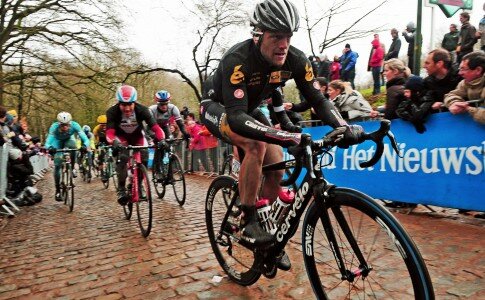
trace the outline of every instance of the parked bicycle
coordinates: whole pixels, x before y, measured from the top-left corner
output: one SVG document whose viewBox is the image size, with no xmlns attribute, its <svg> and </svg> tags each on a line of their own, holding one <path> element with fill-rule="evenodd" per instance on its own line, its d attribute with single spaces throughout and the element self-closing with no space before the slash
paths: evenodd
<svg viewBox="0 0 485 300">
<path fill-rule="evenodd" d="M 98 162 L 98 166 L 101 165 L 100 175 L 103 185 L 106 190 L 109 186 L 109 182 L 111 178 L 115 189 L 119 188 L 118 187 L 118 179 L 116 169 L 116 159 L 113 154 L 112 146 L 102 145 L 98 147 L 98 151 L 103 151 L 104 153 L 100 162 Z M 100 155 L 98 152 L 98 159 Z"/>
<path fill-rule="evenodd" d="M 293 169 L 290 177 L 282 182 L 282 187 L 295 182 L 303 168 L 307 171 L 296 192 L 292 203 L 285 207 L 275 202 L 271 208 L 258 209 L 261 225 L 269 232 L 274 235 L 276 242 L 265 249 L 254 248 L 240 239 L 239 227 L 241 214 L 237 179 L 222 175 L 214 180 L 208 190 L 205 209 L 208 234 L 213 251 L 219 263 L 232 281 L 245 286 L 254 284 L 262 274 L 268 278 L 274 278 L 277 273 L 277 259 L 298 228 L 302 215 L 306 211 L 302 229 L 302 249 L 306 271 L 315 295 L 319 299 L 434 299 L 433 287 L 425 264 L 417 247 L 395 217 L 374 199 L 356 190 L 336 186 L 328 182 L 324 177 L 319 159 L 330 154 L 329 150 L 343 134 L 345 128 L 338 128 L 321 140 L 312 140 L 309 135 L 302 135 L 302 142 L 298 146 L 289 149 L 296 159 L 287 160 L 279 163 L 263 166 L 263 172 L 287 169 Z M 373 166 L 381 157 L 384 149 L 383 138 L 388 136 L 394 149 L 398 152 L 396 142 L 390 130 L 390 121 L 382 120 L 379 130 L 365 135 L 367 140 L 375 141 L 377 147 L 374 156 L 367 162 L 360 163 L 361 167 Z M 225 200 L 230 190 L 231 202 L 226 206 Z"/>
<path fill-rule="evenodd" d="M 164 154 L 162 158 L 159 151 L 162 149 L 156 148 L 154 156 L 152 170 L 152 180 L 156 191 L 159 198 L 163 198 L 165 196 L 166 188 L 169 184 L 172 186 L 176 200 L 180 206 L 184 205 L 186 198 L 186 188 L 184 172 L 180 159 L 174 151 L 174 146 L 180 143 L 184 139 L 180 138 L 165 139 L 167 146 L 164 150 Z"/>
<path fill-rule="evenodd" d="M 73 149 L 63 148 L 65 149 L 57 149 L 55 153 L 62 153 L 60 184 L 61 197 L 63 200 L 65 205 L 67 205 L 69 209 L 69 212 L 72 212 L 74 207 L 74 187 L 75 187 L 73 179 L 73 171 L 74 165 L 71 156 L 72 154 L 79 150 Z"/>
<path fill-rule="evenodd" d="M 150 233 L 152 225 L 152 200 L 150 184 L 148 177 L 147 169 L 142 162 L 140 151 L 144 149 L 153 148 L 153 146 L 119 146 L 120 150 L 125 149 L 129 151 L 129 158 L 127 164 L 128 179 L 127 192 L 129 199 L 128 203 L 123 206 L 125 216 L 127 220 L 131 219 L 134 204 L 136 205 L 137 211 L 137 217 L 142 236 L 147 237 Z"/>
</svg>

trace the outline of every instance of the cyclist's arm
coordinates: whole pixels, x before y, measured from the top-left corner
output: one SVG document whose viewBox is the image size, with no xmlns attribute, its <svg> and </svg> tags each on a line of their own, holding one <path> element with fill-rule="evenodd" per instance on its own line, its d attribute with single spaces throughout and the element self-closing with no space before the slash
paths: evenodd
<svg viewBox="0 0 485 300">
<path fill-rule="evenodd" d="M 83 144 L 86 148 L 90 148 L 90 140 L 84 132 L 81 127 L 77 122 L 73 121 L 72 122 L 72 127 L 74 131 L 75 132 L 77 133 L 82 142 L 82 146 Z"/>
<path fill-rule="evenodd" d="M 185 127 L 184 123 L 181 117 L 180 111 L 179 111 L 178 107 L 174 106 L 172 112 L 172 116 L 173 116 L 178 127 L 179 127 L 180 131 L 184 136 L 188 136 L 189 135 L 186 130 Z"/>
<path fill-rule="evenodd" d="M 47 149 L 51 147 L 55 144 L 54 141 L 56 140 L 55 133 L 58 128 L 58 123 L 54 123 L 50 126 L 48 135 L 45 142 L 44 147 Z"/>
<path fill-rule="evenodd" d="M 313 76 L 306 71 L 311 69 L 311 65 L 307 58 L 303 55 L 301 55 L 299 60 L 301 65 L 297 66 L 296 65 L 294 79 L 298 88 L 304 97 L 309 103 L 318 117 L 324 124 L 332 126 L 334 128 L 347 125 L 347 122 L 342 117 L 338 111 L 330 101 L 324 97 L 320 90 L 320 87 Z M 303 66 L 301 62 L 305 63 Z"/>
<path fill-rule="evenodd" d="M 157 142 L 160 141 L 165 138 L 165 135 L 163 131 L 160 127 L 155 120 L 155 119 L 150 111 L 147 107 L 136 105 L 134 110 L 138 109 L 137 117 L 140 116 L 141 120 L 145 122 L 146 123 L 148 128 L 155 134 L 155 138 Z"/>
<path fill-rule="evenodd" d="M 117 117 L 117 113 L 120 114 L 119 110 L 118 105 L 114 105 L 106 111 L 107 120 L 106 131 L 106 140 L 108 144 L 113 144 L 114 141 L 116 137 L 116 129 Z"/>
<path fill-rule="evenodd" d="M 294 125 L 289 118 L 283 105 L 283 97 L 282 92 L 280 87 L 273 92 L 272 97 L 273 110 L 275 113 L 277 121 L 281 124 L 281 128 L 285 130 L 290 130 L 290 132 Z"/>
</svg>

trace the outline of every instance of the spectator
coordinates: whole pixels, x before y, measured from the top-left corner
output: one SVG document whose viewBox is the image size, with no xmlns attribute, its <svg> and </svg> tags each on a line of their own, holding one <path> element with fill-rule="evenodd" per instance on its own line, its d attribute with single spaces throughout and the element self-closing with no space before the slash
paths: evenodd
<svg viewBox="0 0 485 300">
<path fill-rule="evenodd" d="M 469 19 L 470 21 L 470 16 L 468 12 L 461 12 L 460 15 L 460 21 L 462 25 L 460 30 L 459 37 L 458 45 L 456 49 L 457 55 L 457 64 L 459 65 L 466 54 L 473 52 L 474 45 L 477 41 L 476 32 L 476 28 L 470 24 Z"/>
<path fill-rule="evenodd" d="M 387 55 L 385 56 L 385 60 L 388 60 L 394 58 L 398 58 L 401 46 L 401 41 L 399 38 L 398 34 L 398 30 L 396 28 L 392 28 L 394 29 L 391 29 L 392 42 L 389 48 Z"/>
<path fill-rule="evenodd" d="M 333 62 L 331 63 L 330 68 L 330 80 L 335 80 L 340 79 L 341 65 L 339 56 L 334 56 Z"/>
<path fill-rule="evenodd" d="M 433 109 L 435 112 L 439 111 L 442 107 L 444 95 L 456 88 L 461 78 L 458 74 L 457 70 L 454 69 L 452 65 L 452 58 L 449 52 L 442 48 L 438 48 L 429 52 L 424 63 L 424 69 L 426 69 L 428 76 L 424 79 L 425 93 L 422 98 L 423 105 L 429 110 Z"/>
<path fill-rule="evenodd" d="M 316 76 L 318 74 L 318 70 L 320 65 L 320 60 L 319 58 L 312 55 L 307 58 L 310 60 L 312 67 L 314 76 Z"/>
<path fill-rule="evenodd" d="M 341 69 L 341 78 L 343 81 L 347 81 L 351 83 L 352 89 L 355 89 L 354 78 L 355 80 L 355 68 L 357 60 L 358 56 L 359 57 L 358 53 L 355 52 L 351 50 L 350 44 L 347 43 L 343 51 L 343 55 L 340 57 Z"/>
<path fill-rule="evenodd" d="M 424 81 L 421 77 L 412 75 L 408 79 L 405 84 L 404 89 L 404 99 L 399 105 L 396 111 L 397 115 L 404 120 L 411 122 L 415 128 L 418 133 L 423 133 L 427 130 L 424 125 L 425 122 L 426 112 L 422 112 L 421 97 L 424 91 Z"/>
<path fill-rule="evenodd" d="M 460 81 L 457 87 L 445 96 L 444 101 L 445 104 L 452 114 L 457 114 L 469 111 L 473 116 L 480 111 L 478 110 L 470 109 L 469 104 L 465 101 L 470 100 L 485 99 L 485 78 L 484 74 L 485 66 L 485 53 L 482 51 L 475 51 L 464 56 L 460 64 L 459 73 L 464 79 Z"/>
<path fill-rule="evenodd" d="M 316 77 L 324 77 L 328 79 L 330 74 L 330 67 L 331 63 L 327 56 L 328 55 L 322 55 L 320 58 L 320 63 L 318 71 L 318 74 L 315 74 Z"/>
<path fill-rule="evenodd" d="M 373 118 L 378 116 L 378 112 L 373 110 L 372 108 L 365 98 L 357 91 L 352 89 L 349 84 L 340 80 L 330 81 L 328 85 L 328 90 L 329 98 L 334 104 L 339 111 L 343 118 L 349 121 L 354 122 L 362 121 L 368 118 Z"/>
<path fill-rule="evenodd" d="M 172 137 L 176 139 L 180 138 L 184 137 L 183 136 L 179 128 L 176 123 L 173 123 L 169 125 L 169 130 Z"/>
<path fill-rule="evenodd" d="M 479 29 L 476 34 L 476 38 L 480 38 L 480 45 L 481 43 L 480 49 L 483 51 L 485 51 L 485 16 L 480 20 L 479 25 Z M 485 12 L 485 4 L 484 2 L 483 9 Z"/>
<path fill-rule="evenodd" d="M 415 73 L 414 66 L 414 57 L 415 37 L 415 26 L 414 22 L 410 22 L 406 25 L 406 29 L 402 32 L 402 34 L 409 45 L 408 46 L 407 57 L 408 55 L 408 67 L 411 71 L 411 73 Z"/>
<path fill-rule="evenodd" d="M 443 38 L 441 45 L 441 47 L 445 49 L 450 52 L 453 57 L 453 61 L 456 61 L 456 50 L 458 43 L 460 33 L 457 28 L 457 24 L 450 24 L 450 32 L 446 33 Z"/>
<path fill-rule="evenodd" d="M 378 35 L 374 35 L 374 39 L 371 43 L 372 45 L 372 49 L 370 57 L 368 66 L 372 72 L 373 82 L 374 80 L 373 91 L 373 95 L 380 94 L 380 89 L 381 85 L 380 78 L 381 69 L 383 62 L 384 54 L 384 50 L 381 46 Z"/>
<path fill-rule="evenodd" d="M 18 121 L 19 121 L 18 115 L 16 111 L 17 110 L 10 110 L 6 112 L 12 117 L 12 120 L 10 124 L 9 125 L 11 130 L 18 136 L 23 134 L 23 131 Z"/>
<path fill-rule="evenodd" d="M 299 112 L 303 112 L 307 110 L 311 107 L 310 103 L 303 99 L 299 104 L 296 104 L 289 102 L 284 103 L 284 106 L 287 111 L 288 116 L 293 123 L 294 124 L 298 124 L 298 119 L 295 119 L 299 116 L 301 122 L 303 120 Z M 327 90 L 328 84 L 328 80 L 324 77 L 317 77 L 316 80 L 319 84 L 320 90 L 325 97 L 328 98 Z M 318 116 L 317 116 L 312 107 L 311 112 L 311 120 L 319 120 Z M 321 121 L 316 123 L 311 123 L 315 126 L 321 126 Z"/>
<path fill-rule="evenodd" d="M 187 106 L 183 106 L 183 108 L 180 112 L 180 113 L 182 117 L 182 119 L 185 119 L 189 113 L 190 113 L 188 108 Z"/>
<path fill-rule="evenodd" d="M 386 91 L 387 89 L 386 98 L 386 103 L 384 109 L 384 117 L 389 120 L 397 118 L 396 110 L 400 103 L 403 99 L 404 85 L 406 81 L 410 74 L 410 70 L 404 64 L 400 59 L 394 58 L 384 62 L 384 75 L 386 78 Z"/>
<path fill-rule="evenodd" d="M 33 184 L 30 178 L 30 175 L 33 175 L 33 167 L 31 163 L 28 155 L 24 155 L 21 150 L 15 148 L 9 149 L 9 156 L 7 172 L 8 176 L 9 190 L 7 193 L 10 198 L 14 198 L 18 197 L 21 192 L 28 186 L 32 186 Z M 18 205 L 23 206 L 36 204 L 32 200 L 30 202 L 27 198 L 19 199 Z"/>
</svg>

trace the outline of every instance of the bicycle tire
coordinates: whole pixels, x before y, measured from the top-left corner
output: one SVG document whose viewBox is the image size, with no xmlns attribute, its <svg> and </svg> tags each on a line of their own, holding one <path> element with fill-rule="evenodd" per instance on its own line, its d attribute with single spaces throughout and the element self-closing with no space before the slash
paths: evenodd
<svg viewBox="0 0 485 300">
<path fill-rule="evenodd" d="M 167 169 L 168 168 L 162 168 L 162 165 L 160 165 L 164 163 L 160 161 L 158 162 L 154 161 L 153 163 L 152 170 L 152 179 L 156 193 L 158 198 L 162 200 L 165 195 L 166 189 L 165 178 L 166 180 L 166 172 L 163 171 Z M 161 179 L 162 182 L 159 182 L 158 179 Z"/>
<path fill-rule="evenodd" d="M 169 162 L 171 166 L 171 182 L 176 200 L 180 206 L 184 205 L 186 198 L 186 186 L 184 172 L 179 158 L 176 154 L 172 154 L 170 158 Z"/>
<path fill-rule="evenodd" d="M 103 168 L 102 168 L 100 173 L 103 185 L 105 189 L 108 189 L 109 187 L 110 173 L 108 170 L 109 166 L 109 164 L 104 164 Z"/>
<path fill-rule="evenodd" d="M 220 175 L 231 175 L 232 171 L 232 165 L 233 155 L 231 154 L 227 156 L 224 161 L 220 172 Z"/>
<path fill-rule="evenodd" d="M 128 202 L 127 204 L 123 206 L 124 216 L 125 214 L 125 219 L 130 220 L 132 215 L 133 208 L 133 204 L 132 202 Z"/>
<path fill-rule="evenodd" d="M 118 188 L 118 177 L 116 169 L 116 166 L 113 158 L 110 158 L 109 164 L 110 166 L 109 173 L 110 171 L 109 175 L 112 179 L 113 183 L 113 185 L 116 191 Z"/>
<path fill-rule="evenodd" d="M 66 196 L 66 203 L 70 212 L 72 212 L 74 207 L 74 186 L 73 179 L 72 168 L 68 168 L 67 173 L 67 177 Z"/>
<path fill-rule="evenodd" d="M 241 215 L 235 213 L 229 218 L 224 226 L 225 230 L 221 230 L 224 217 L 227 211 L 227 208 L 224 197 L 225 190 L 230 189 L 234 190 L 232 194 L 235 196 L 237 191 L 237 183 L 235 179 L 229 176 L 222 175 L 213 180 L 208 190 L 205 205 L 205 214 L 207 230 L 210 243 L 217 260 L 224 271 L 230 279 L 240 285 L 247 286 L 254 284 L 261 277 L 261 272 L 257 271 L 256 262 L 253 251 L 240 244 L 232 237 L 232 233 L 238 231 L 239 224 L 238 217 L 233 217 Z"/>
<path fill-rule="evenodd" d="M 146 167 L 142 164 L 138 164 L 138 185 L 139 199 L 136 203 L 138 221 L 142 236 L 147 237 L 150 233 L 152 225 L 152 199 L 151 194 L 150 183 Z"/>
<path fill-rule="evenodd" d="M 87 163 L 87 171 L 86 169 L 87 173 L 87 183 L 90 183 L 92 178 L 92 167 L 89 157 L 87 160 L 88 165 Z"/>
<path fill-rule="evenodd" d="M 306 270 L 316 297 L 320 299 L 353 299 L 357 298 L 386 299 L 435 299 L 431 281 L 425 264 L 415 244 L 399 223 L 395 217 L 373 199 L 366 195 L 354 190 L 343 188 L 337 188 L 331 191 L 331 196 L 327 201 L 326 206 L 337 242 L 333 247 L 340 249 L 342 256 L 342 263 L 348 272 L 356 274 L 353 282 L 343 279 L 337 263 L 321 221 L 321 205 L 313 202 L 306 213 L 303 225 L 302 236 L 302 245 Z M 342 230 L 347 224 L 360 250 L 371 269 L 367 272 L 364 267 L 360 265 L 353 249 Z M 341 220 L 340 211 L 346 222 L 337 221 L 336 216 Z"/>
<path fill-rule="evenodd" d="M 67 204 L 67 187 L 66 183 L 67 179 L 67 169 L 64 165 L 61 170 L 60 188 L 61 192 L 61 199 L 63 200 L 64 204 Z"/>
</svg>

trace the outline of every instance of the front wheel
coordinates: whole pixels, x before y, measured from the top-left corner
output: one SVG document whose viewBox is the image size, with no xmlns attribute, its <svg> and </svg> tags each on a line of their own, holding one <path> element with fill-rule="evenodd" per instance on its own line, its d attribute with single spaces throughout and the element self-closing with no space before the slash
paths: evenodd
<svg viewBox="0 0 485 300">
<path fill-rule="evenodd" d="M 323 204 L 313 202 L 309 208 L 305 217 L 302 234 L 302 242 L 305 266 L 314 292 L 318 299 L 435 299 L 431 281 L 425 264 L 415 244 L 392 214 L 370 197 L 351 189 L 337 188 L 331 192 L 331 197 Z M 324 228 L 323 222 L 324 216 L 323 205 L 328 212 L 330 219 L 331 228 Z M 336 239 L 336 245 L 332 245 L 325 230 L 333 231 Z M 340 250 L 342 260 L 338 265 L 334 254 L 335 249 Z M 339 264 L 346 270 L 344 275 L 339 270 Z"/>
<path fill-rule="evenodd" d="M 138 167 L 138 202 L 136 202 L 137 210 L 138 221 L 142 235 L 146 238 L 150 233 L 152 225 L 152 199 L 151 194 L 150 183 L 146 167 L 142 164 L 139 164 Z"/>
<path fill-rule="evenodd" d="M 226 215 L 228 211 L 228 205 L 226 201 L 228 190 L 231 190 L 230 194 L 232 198 L 229 203 L 229 208 L 232 203 L 239 202 L 237 190 L 237 183 L 234 178 L 227 176 L 219 176 L 213 181 L 208 190 L 206 199 L 205 210 L 206 223 L 209 239 L 214 253 L 220 265 L 231 280 L 241 285 L 246 286 L 253 284 L 259 279 L 262 273 L 257 271 L 255 257 L 253 251 L 239 244 L 235 236 L 239 229 L 239 219 L 241 214 L 238 207 L 234 205 L 226 221 L 224 221 Z"/>
<path fill-rule="evenodd" d="M 166 184 L 167 172 L 168 166 L 164 166 L 162 160 L 158 159 L 158 155 L 155 155 L 152 170 L 152 179 L 158 198 L 163 199 L 164 196 L 166 191 Z"/>
<path fill-rule="evenodd" d="M 186 197 L 186 187 L 184 173 L 180 160 L 176 154 L 172 154 L 170 160 L 171 176 L 171 183 L 173 187 L 175 197 L 179 205 L 182 206 L 184 205 Z"/>
<path fill-rule="evenodd" d="M 69 167 L 67 168 L 66 177 L 65 202 L 69 209 L 69 212 L 72 212 L 74 207 L 74 185 L 72 173 L 72 169 Z"/>
</svg>

